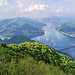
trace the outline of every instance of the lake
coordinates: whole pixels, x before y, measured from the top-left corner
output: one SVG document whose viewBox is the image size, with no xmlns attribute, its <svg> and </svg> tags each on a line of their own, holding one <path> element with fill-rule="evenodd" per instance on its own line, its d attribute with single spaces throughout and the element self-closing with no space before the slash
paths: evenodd
<svg viewBox="0 0 75 75">
<path fill-rule="evenodd" d="M 64 50 L 61 50 L 61 49 L 69 47 L 74 44 L 75 44 L 75 38 L 64 35 L 55 29 L 56 25 L 55 25 L 51 23 L 47 23 L 47 27 L 46 25 L 43 29 L 45 33 L 43 36 L 41 36 L 31 39 L 42 43 L 43 43 L 51 47 L 57 49 L 55 50 L 60 50 L 60 52 L 66 53 L 75 59 L 75 47 Z"/>
</svg>

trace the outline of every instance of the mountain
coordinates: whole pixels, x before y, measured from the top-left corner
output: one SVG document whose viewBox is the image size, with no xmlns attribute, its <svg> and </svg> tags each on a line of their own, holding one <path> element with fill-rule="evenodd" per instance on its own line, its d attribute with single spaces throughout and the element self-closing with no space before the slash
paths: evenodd
<svg viewBox="0 0 75 75">
<path fill-rule="evenodd" d="M 75 60 L 65 55 L 61 54 L 57 52 L 52 48 L 44 44 L 37 42 L 22 42 L 24 43 L 16 44 L 11 44 L 7 45 L 3 43 L 0 43 L 0 75 L 8 75 L 6 74 L 11 75 L 75 75 Z"/>
<path fill-rule="evenodd" d="M 64 34 L 72 37 L 75 37 L 75 22 L 73 21 L 68 21 L 70 22 L 65 22 L 60 25 L 59 25 L 55 28 Z"/>
<path fill-rule="evenodd" d="M 20 17 L 15 18 L 7 19 L 0 21 L 0 35 L 2 35 L 6 37 L 11 37 L 15 35 L 25 35 L 27 37 L 31 38 L 42 35 L 44 34 L 44 30 L 43 32 L 42 27 L 46 25 L 42 23 L 36 20 L 35 20 L 28 18 Z"/>
<path fill-rule="evenodd" d="M 42 21 L 47 23 L 50 22 L 59 22 L 63 19 L 61 17 L 55 16 L 48 16 L 50 17 L 46 17 L 42 19 Z"/>
<path fill-rule="evenodd" d="M 23 35 L 15 35 L 10 38 L 0 39 L 0 43 L 1 42 L 8 44 L 12 44 L 10 43 L 14 44 L 18 44 L 26 41 L 34 41 L 30 39 Z"/>
</svg>

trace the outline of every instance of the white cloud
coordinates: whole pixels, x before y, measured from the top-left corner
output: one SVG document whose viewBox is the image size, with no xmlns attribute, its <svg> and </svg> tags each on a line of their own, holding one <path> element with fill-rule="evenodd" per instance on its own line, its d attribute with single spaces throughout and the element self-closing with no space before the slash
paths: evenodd
<svg viewBox="0 0 75 75">
<path fill-rule="evenodd" d="M 34 11 L 41 10 L 45 10 L 47 7 L 47 5 L 43 4 L 38 5 L 36 4 L 34 5 L 33 5 L 25 9 L 25 11 Z"/>
<path fill-rule="evenodd" d="M 59 6 L 56 10 L 57 13 L 62 12 L 63 12 L 64 8 Z"/>
<path fill-rule="evenodd" d="M 29 0 L 17 0 L 16 2 L 18 6 L 19 9 L 22 13 L 27 12 L 35 11 L 44 10 L 49 6 L 45 4 L 39 0 L 31 0 L 33 1 Z"/>
<path fill-rule="evenodd" d="M 5 12 L 7 15 L 5 15 L 6 17 L 9 13 L 11 16 L 17 15 L 16 16 L 20 15 L 21 17 L 21 15 L 24 16 L 28 16 L 29 18 L 29 16 L 33 17 L 31 16 L 35 17 L 33 16 L 41 17 L 53 15 L 62 15 L 68 13 L 74 13 L 75 11 L 75 3 L 74 5 L 75 1 L 75 0 L 46 0 L 48 1 L 42 0 L 0 0 L 0 16 L 3 15 L 3 17 Z M 38 15 L 41 14 L 40 16 Z"/>
<path fill-rule="evenodd" d="M 52 8 L 52 12 L 57 13 L 62 13 L 64 11 L 64 7 L 62 6 L 55 6 Z"/>
<path fill-rule="evenodd" d="M 7 4 L 7 0 L 0 0 L 0 7 L 8 5 Z"/>
</svg>

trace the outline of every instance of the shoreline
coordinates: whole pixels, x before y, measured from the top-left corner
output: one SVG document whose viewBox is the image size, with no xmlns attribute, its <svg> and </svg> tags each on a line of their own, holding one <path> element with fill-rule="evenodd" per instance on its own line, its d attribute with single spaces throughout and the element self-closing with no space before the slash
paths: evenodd
<svg viewBox="0 0 75 75">
<path fill-rule="evenodd" d="M 75 38 L 75 36 L 71 34 L 66 33 L 62 31 L 59 32 L 62 33 L 64 35 L 69 36 Z"/>
</svg>

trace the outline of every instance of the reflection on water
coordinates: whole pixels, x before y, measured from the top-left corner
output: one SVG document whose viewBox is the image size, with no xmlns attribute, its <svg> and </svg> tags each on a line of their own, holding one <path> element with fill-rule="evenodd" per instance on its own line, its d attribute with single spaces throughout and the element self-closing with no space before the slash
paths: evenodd
<svg viewBox="0 0 75 75">
<path fill-rule="evenodd" d="M 65 48 L 72 45 L 73 44 L 75 44 L 75 38 L 74 38 L 67 36 L 66 36 L 62 34 L 58 31 L 55 29 L 55 25 L 54 25 L 50 23 L 48 25 L 47 23 L 47 27 L 46 25 L 43 29 L 45 33 L 43 36 L 38 36 L 40 37 L 33 38 L 33 40 L 38 41 L 45 44 L 50 46 L 51 47 L 55 48 L 56 50 L 60 50 L 61 48 Z M 68 54 L 74 58 L 75 58 L 75 48 L 71 48 L 71 49 L 61 51 Z"/>
</svg>

